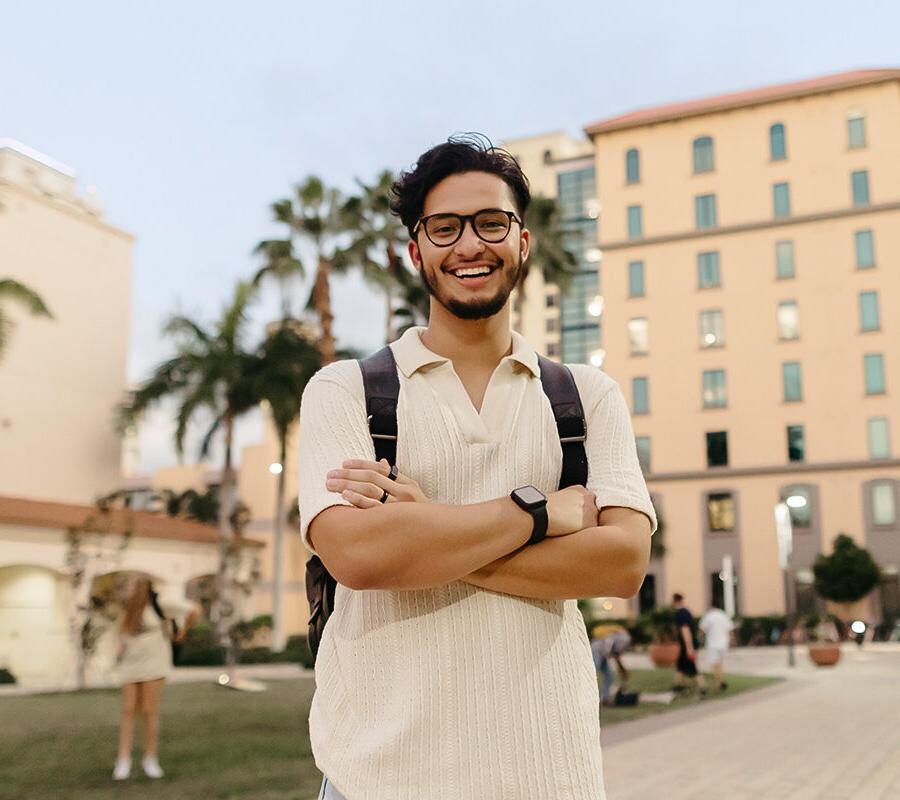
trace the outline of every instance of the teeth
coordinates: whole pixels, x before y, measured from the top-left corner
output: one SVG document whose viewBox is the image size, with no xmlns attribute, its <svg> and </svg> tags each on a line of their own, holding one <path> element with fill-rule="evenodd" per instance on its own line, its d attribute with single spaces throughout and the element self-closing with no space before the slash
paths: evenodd
<svg viewBox="0 0 900 800">
<path fill-rule="evenodd" d="M 463 269 L 457 270 L 452 273 L 458 277 L 467 276 L 478 276 L 490 274 L 490 269 L 486 268 L 471 268 L 469 269 Z"/>
</svg>

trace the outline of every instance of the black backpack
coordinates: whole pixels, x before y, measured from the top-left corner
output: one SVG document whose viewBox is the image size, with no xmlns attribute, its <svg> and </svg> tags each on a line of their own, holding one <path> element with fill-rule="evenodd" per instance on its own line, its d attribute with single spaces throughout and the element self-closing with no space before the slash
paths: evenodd
<svg viewBox="0 0 900 800">
<path fill-rule="evenodd" d="M 586 430 L 583 408 L 573 376 L 568 367 L 538 356 L 542 387 L 551 404 L 562 448 L 563 460 L 559 489 L 575 485 L 586 485 L 588 468 L 584 445 Z M 397 425 L 397 406 L 400 388 L 396 365 L 391 349 L 387 346 L 360 362 L 365 392 L 366 410 L 370 433 L 374 444 L 376 460 L 386 459 L 391 466 L 396 463 Z M 306 564 L 306 590 L 311 612 L 309 620 L 308 643 L 314 662 L 326 623 L 334 608 L 336 582 L 318 557 L 313 555 Z"/>
</svg>

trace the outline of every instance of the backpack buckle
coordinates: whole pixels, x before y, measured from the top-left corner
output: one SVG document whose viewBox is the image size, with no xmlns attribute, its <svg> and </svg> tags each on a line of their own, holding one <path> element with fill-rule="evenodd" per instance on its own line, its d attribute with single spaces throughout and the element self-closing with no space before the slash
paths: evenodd
<svg viewBox="0 0 900 800">
<path fill-rule="evenodd" d="M 388 440 L 393 441 L 397 441 L 397 435 L 393 435 L 380 433 L 376 433 L 373 429 L 372 423 L 373 419 L 373 415 L 369 415 L 367 418 L 367 422 L 369 427 L 370 433 L 371 438 L 376 439 Z"/>
<path fill-rule="evenodd" d="M 581 443 L 585 442 L 587 433 L 586 424 L 583 418 L 568 417 L 557 421 L 560 444 Z"/>
</svg>

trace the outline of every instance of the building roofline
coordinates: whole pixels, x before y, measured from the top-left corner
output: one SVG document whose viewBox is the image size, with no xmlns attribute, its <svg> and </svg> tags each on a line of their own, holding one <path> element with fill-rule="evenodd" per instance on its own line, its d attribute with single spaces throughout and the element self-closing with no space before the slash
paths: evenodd
<svg viewBox="0 0 900 800">
<path fill-rule="evenodd" d="M 776 84 L 746 90 L 639 109 L 592 123 L 583 128 L 589 138 L 611 132 L 724 111 L 861 86 L 891 81 L 900 81 L 900 68 L 882 68 L 850 71 L 798 81 Z"/>
<path fill-rule="evenodd" d="M 9 149 L 71 178 L 77 178 L 77 174 L 74 169 L 31 147 L 11 138 L 0 138 L 0 150 Z"/>
<path fill-rule="evenodd" d="M 154 539 L 162 539 L 209 544 L 218 544 L 219 538 L 217 529 L 213 526 L 194 521 L 146 512 L 115 508 L 106 513 L 100 512 L 96 507 L 5 496 L 0 496 L 0 524 L 23 525 L 29 527 L 64 529 L 83 526 L 92 517 L 92 529 L 100 533 L 123 534 L 131 525 L 135 536 Z M 252 547 L 263 547 L 263 541 L 243 538 L 243 543 Z"/>
</svg>

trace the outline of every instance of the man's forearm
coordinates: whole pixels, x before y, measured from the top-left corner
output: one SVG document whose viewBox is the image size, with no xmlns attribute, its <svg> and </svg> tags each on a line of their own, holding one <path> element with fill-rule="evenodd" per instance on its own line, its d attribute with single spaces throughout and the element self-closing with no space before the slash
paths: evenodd
<svg viewBox="0 0 900 800">
<path fill-rule="evenodd" d="M 548 539 L 504 556 L 462 578 L 467 583 L 497 592 L 537 599 L 565 599 L 606 596 L 615 597 L 630 597 L 637 591 L 645 573 L 649 555 L 649 537 L 646 542 L 618 526 L 609 525 L 586 529 L 563 537 Z"/>
</svg>

